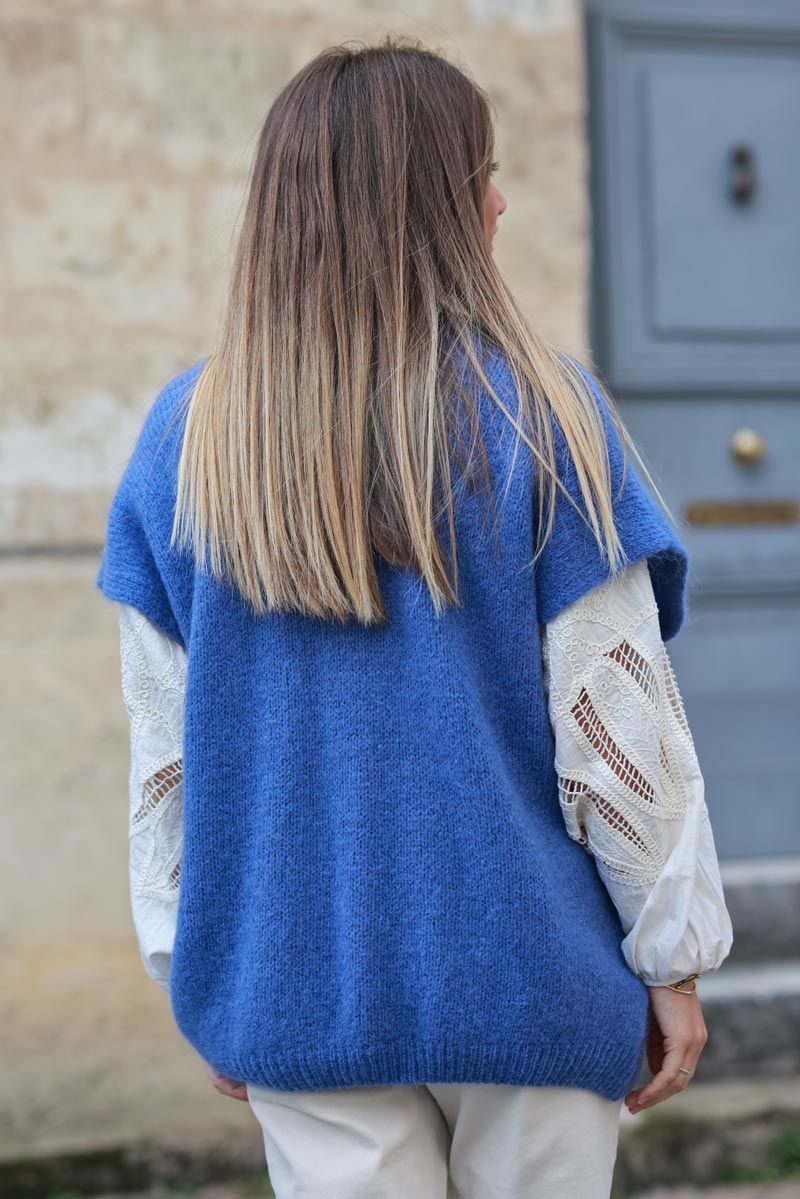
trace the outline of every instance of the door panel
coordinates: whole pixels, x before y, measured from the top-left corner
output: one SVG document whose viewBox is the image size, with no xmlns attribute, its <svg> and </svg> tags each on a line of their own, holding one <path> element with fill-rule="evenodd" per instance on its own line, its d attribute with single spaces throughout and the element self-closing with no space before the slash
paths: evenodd
<svg viewBox="0 0 800 1199">
<path fill-rule="evenodd" d="M 596 245 L 602 274 L 616 282 L 602 296 L 596 313 L 610 374 L 624 391 L 768 389 L 796 393 L 800 370 L 800 53 L 800 13 L 787 26 L 757 30 L 722 18 L 720 5 L 698 2 L 692 24 L 680 21 L 668 5 L 642 4 L 635 15 L 620 14 L 616 4 L 590 6 L 591 120 L 594 148 L 601 155 L 602 169 L 595 174 L 594 199 L 603 245 Z"/>
<path fill-rule="evenodd" d="M 692 337 L 694 350 L 725 339 L 749 340 L 751 367 L 768 375 L 773 344 L 777 339 L 800 348 L 800 239 L 797 216 L 800 206 L 800 49 L 790 53 L 760 48 L 745 52 L 695 50 L 692 54 L 643 54 L 631 65 L 643 88 L 639 132 L 645 205 L 650 196 L 652 241 L 652 268 L 646 277 L 650 335 L 660 342 L 670 341 L 677 350 Z"/>
<path fill-rule="evenodd" d="M 776 398 L 756 397 L 726 401 L 700 396 L 618 402 L 618 406 L 670 510 L 690 556 L 688 616 L 682 632 L 668 647 L 698 755 L 718 852 L 721 857 L 800 852 L 800 736 L 800 506 L 798 502 L 798 464 L 800 460 L 800 407 Z M 786 522 L 742 523 L 750 504 L 778 498 L 795 501 L 796 518 Z M 730 450 L 735 432 L 750 427 L 764 438 L 764 457 L 755 463 L 743 464 Z M 713 519 L 717 502 L 738 501 L 737 522 L 691 523 L 692 504 L 705 502 Z"/>
<path fill-rule="evenodd" d="M 695 395 L 642 400 L 618 397 L 611 387 L 624 420 L 675 519 L 676 527 L 690 553 L 690 573 L 695 587 L 707 586 L 800 588 L 800 405 L 763 395 L 728 400 Z M 750 461 L 736 456 L 737 439 L 746 430 L 761 438 L 762 456 Z"/>
</svg>

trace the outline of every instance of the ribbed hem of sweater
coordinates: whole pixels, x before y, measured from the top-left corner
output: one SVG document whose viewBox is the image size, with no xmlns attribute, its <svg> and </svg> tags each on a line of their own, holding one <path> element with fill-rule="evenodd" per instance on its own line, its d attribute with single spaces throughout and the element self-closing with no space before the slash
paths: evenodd
<svg viewBox="0 0 800 1199">
<path fill-rule="evenodd" d="M 321 1048 L 283 1054 L 254 1054 L 235 1060 L 213 1061 L 215 1068 L 226 1076 L 258 1086 L 282 1090 L 315 1090 L 355 1086 L 416 1085 L 427 1083 L 462 1082 L 528 1086 L 567 1086 L 590 1089 L 610 1099 L 622 1099 L 635 1083 L 645 1052 L 631 1054 L 630 1039 L 574 1048 L 545 1045 L 499 1043 L 469 1046 L 438 1040 L 434 1043 L 406 1040 L 372 1046 Z"/>
</svg>

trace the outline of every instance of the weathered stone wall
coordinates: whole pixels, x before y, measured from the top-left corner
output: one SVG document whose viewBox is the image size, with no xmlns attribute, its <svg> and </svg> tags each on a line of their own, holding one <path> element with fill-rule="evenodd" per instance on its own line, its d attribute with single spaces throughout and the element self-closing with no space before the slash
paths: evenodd
<svg viewBox="0 0 800 1199">
<path fill-rule="evenodd" d="M 586 213 L 579 28 L 568 0 L 442 0 L 435 25 L 425 22 L 426 3 L 329 5 L 313 0 L 297 5 L 264 0 L 175 0 L 38 3 L 31 0 L 1 9 L 0 115 L 3 163 L 3 364 L 0 418 L 0 545 L 93 543 L 101 533 L 108 495 L 148 400 L 171 373 L 204 355 L 215 330 L 249 161 L 260 124 L 277 89 L 320 47 L 347 37 L 375 38 L 389 28 L 419 36 L 465 64 L 488 90 L 497 108 L 499 181 L 510 201 L 496 240 L 496 256 L 531 317 L 544 333 L 580 352 L 585 338 Z"/>
<path fill-rule="evenodd" d="M 143 974 L 131 925 L 127 891 L 127 727 L 120 695 L 116 611 L 93 587 L 108 503 L 148 404 L 169 376 L 205 355 L 216 328 L 250 156 L 261 121 L 277 89 L 322 46 L 353 36 L 370 40 L 389 30 L 416 35 L 469 68 L 497 106 L 498 182 L 509 200 L 495 243 L 495 256 L 539 330 L 577 353 L 586 353 L 587 205 L 580 25 L 575 0 L 439 0 L 432 23 L 427 2 L 299 0 L 27 0 L 0 3 L 0 145 L 2 149 L 2 359 L 0 419 L 0 577 L 4 762 L 1 921 L 4 971 L 0 1018 L 4 1068 L 0 1088 L 0 1156 L 81 1143 L 114 1143 L 144 1134 L 205 1137 L 227 1126 L 254 1135 L 247 1106 L 218 1098 L 173 1026 L 166 997 Z"/>
</svg>

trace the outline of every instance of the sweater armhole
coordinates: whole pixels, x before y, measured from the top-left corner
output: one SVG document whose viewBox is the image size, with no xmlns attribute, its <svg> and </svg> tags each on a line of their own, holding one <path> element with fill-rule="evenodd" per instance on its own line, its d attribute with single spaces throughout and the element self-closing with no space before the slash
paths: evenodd
<svg viewBox="0 0 800 1199">
<path fill-rule="evenodd" d="M 150 582 L 138 578 L 132 571 L 127 571 L 122 575 L 108 575 L 105 566 L 107 555 L 104 551 L 96 578 L 96 585 L 109 600 L 129 604 L 143 614 L 161 631 L 178 643 L 186 651 L 184 639 L 171 607 L 162 588 L 154 588 Z"/>
<path fill-rule="evenodd" d="M 665 642 L 679 633 L 685 619 L 688 572 L 688 553 L 663 511 L 647 488 L 629 455 L 626 464 L 622 441 L 594 378 L 580 367 L 592 387 L 606 432 L 615 523 L 628 565 L 646 558 L 658 608 L 661 634 Z M 590 527 L 575 468 L 561 427 L 554 420 L 554 435 L 558 478 L 580 511 L 576 509 L 561 489 L 556 488 L 554 517 L 550 535 L 534 567 L 539 624 L 547 624 L 562 610 L 594 588 L 615 576 Z M 625 464 L 625 485 L 620 491 Z"/>
<path fill-rule="evenodd" d="M 113 498 L 109 512 L 105 542 L 95 581 L 96 585 L 108 599 L 129 604 L 147 616 L 156 626 L 186 649 L 186 642 L 158 566 L 142 513 L 133 493 L 133 481 L 130 472 L 126 472 Z"/>
</svg>

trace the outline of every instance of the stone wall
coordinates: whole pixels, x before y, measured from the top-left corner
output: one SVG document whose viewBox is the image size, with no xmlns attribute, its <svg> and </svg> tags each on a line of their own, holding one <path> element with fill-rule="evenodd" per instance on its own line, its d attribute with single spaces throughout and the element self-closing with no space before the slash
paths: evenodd
<svg viewBox="0 0 800 1199">
<path fill-rule="evenodd" d="M 531 318 L 545 334 L 581 353 L 585 348 L 586 200 L 579 26 L 568 0 L 443 0 L 435 24 L 426 23 L 421 0 L 394 9 L 388 4 L 275 3 L 268 0 L 180 0 L 78 3 L 27 2 L 0 8 L 3 181 L 3 363 L 0 414 L 0 545 L 95 544 L 102 531 L 106 501 L 145 408 L 167 376 L 205 354 L 215 331 L 251 152 L 272 96 L 322 46 L 350 37 L 373 38 L 390 29 L 420 37 L 468 67 L 497 105 L 498 178 L 510 202 L 496 241 L 497 258 Z"/>
<path fill-rule="evenodd" d="M 219 316 L 238 213 L 255 138 L 274 93 L 307 59 L 327 44 L 354 37 L 370 40 L 390 30 L 419 37 L 468 67 L 497 106 L 498 181 L 509 201 L 495 243 L 496 257 L 529 316 L 543 333 L 578 354 L 587 354 L 587 205 L 580 19 L 571 0 L 440 0 L 432 24 L 427 3 L 248 0 L 4 0 L 0 5 L 0 141 L 2 145 L 2 361 L 0 417 L 0 641 L 5 688 L 1 722 L 4 762 L 1 923 L 5 981 L 0 1002 L 4 1070 L 0 1086 L 0 1158 L 79 1145 L 116 1144 L 146 1135 L 185 1141 L 235 1133 L 251 1143 L 256 1130 L 246 1105 L 219 1098 L 173 1026 L 166 997 L 143 974 L 131 925 L 127 891 L 127 726 L 120 693 L 116 612 L 93 586 L 108 504 L 147 407 L 168 377 L 206 354 Z"/>
</svg>

